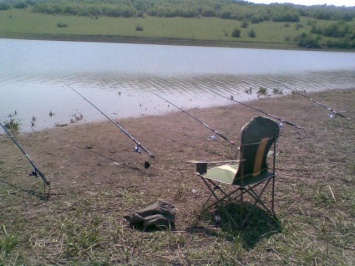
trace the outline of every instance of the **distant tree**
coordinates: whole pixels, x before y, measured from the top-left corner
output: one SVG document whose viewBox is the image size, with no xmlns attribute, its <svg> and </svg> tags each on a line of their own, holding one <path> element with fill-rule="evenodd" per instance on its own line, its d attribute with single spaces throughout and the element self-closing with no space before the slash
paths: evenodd
<svg viewBox="0 0 355 266">
<path fill-rule="evenodd" d="M 320 48 L 320 43 L 321 37 L 319 36 L 314 36 L 305 32 L 302 32 L 296 39 L 296 40 L 299 46 L 309 48 Z"/>
<path fill-rule="evenodd" d="M 278 22 L 299 22 L 300 20 L 300 15 L 296 12 L 289 11 L 289 12 L 284 13 L 280 11 L 281 12 L 275 13 L 274 12 L 273 18 L 272 16 L 273 21 Z"/>
<path fill-rule="evenodd" d="M 348 33 L 352 33 L 351 32 L 350 26 L 343 22 L 339 22 L 337 23 L 332 23 L 327 25 L 322 29 L 322 33 L 324 36 L 333 37 L 345 37 Z"/>
<path fill-rule="evenodd" d="M 355 46 L 355 42 L 352 42 L 350 39 L 346 38 L 342 38 L 344 39 L 329 40 L 327 41 L 326 46 L 332 48 L 338 48 L 345 49 L 354 48 Z"/>
<path fill-rule="evenodd" d="M 260 23 L 262 20 L 259 16 L 255 15 L 254 14 L 251 18 L 251 23 L 256 24 Z"/>
<path fill-rule="evenodd" d="M 25 5 L 33 7 L 33 12 L 45 13 L 55 15 L 73 15 L 95 17 L 100 16 L 125 17 L 144 16 L 144 14 L 151 16 L 166 17 L 216 17 L 241 21 L 247 20 L 250 23 L 260 23 L 264 21 L 291 22 L 299 22 L 301 16 L 307 17 L 314 20 L 316 19 L 344 21 L 352 21 L 355 17 L 355 9 L 348 7 L 340 7 L 323 5 L 321 6 L 307 6 L 287 4 L 277 4 L 263 5 L 250 3 L 249 1 L 237 0 L 132 0 L 28 0 L 0 0 L 0 10 L 12 8 L 16 3 L 20 9 Z"/>
<path fill-rule="evenodd" d="M 216 10 L 212 7 L 206 6 L 208 7 L 203 8 L 201 12 L 201 15 L 205 17 L 215 17 L 216 15 Z"/>
<path fill-rule="evenodd" d="M 7 10 L 11 9 L 11 6 L 9 4 L 5 3 L 0 3 L 0 10 Z"/>
<path fill-rule="evenodd" d="M 27 7 L 27 4 L 24 2 L 18 1 L 20 2 L 15 2 L 13 5 L 14 7 L 18 9 L 22 9 Z"/>
</svg>

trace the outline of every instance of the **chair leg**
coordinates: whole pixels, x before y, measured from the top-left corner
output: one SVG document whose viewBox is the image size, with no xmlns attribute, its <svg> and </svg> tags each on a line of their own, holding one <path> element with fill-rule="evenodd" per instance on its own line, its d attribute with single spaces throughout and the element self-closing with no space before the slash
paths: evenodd
<svg viewBox="0 0 355 266">
<path fill-rule="evenodd" d="M 230 197 L 233 194 L 240 189 L 237 189 L 229 193 L 225 193 L 220 187 L 219 185 L 210 180 L 206 181 L 205 179 L 201 177 L 201 178 L 211 193 L 207 199 L 204 203 L 201 209 L 201 212 L 210 209 L 214 206 L 217 205 L 222 208 L 225 213 L 233 224 L 238 227 L 240 226 L 237 223 L 227 210 L 223 204 L 221 204 L 225 199 Z M 216 202 L 206 207 L 206 205 L 209 200 L 212 196 L 215 198 Z M 220 191 L 224 196 L 222 198 L 218 198 L 218 197 L 215 192 L 216 190 Z"/>
<path fill-rule="evenodd" d="M 262 189 L 258 195 L 254 190 L 255 187 L 259 185 L 260 185 L 260 183 L 256 184 L 257 185 L 252 186 L 245 190 L 245 193 L 248 193 L 254 200 L 253 207 L 257 205 L 258 203 L 267 211 L 273 216 L 275 216 L 274 209 L 274 181 L 275 177 L 273 177 L 269 179 L 268 179 Z M 271 180 L 272 179 L 272 185 L 271 192 L 272 196 L 271 205 L 271 209 L 265 205 L 261 198 L 269 184 Z M 242 222 L 241 227 L 243 227 L 245 223 L 248 219 L 252 211 L 252 208 L 248 213 L 246 217 L 244 218 Z"/>
<path fill-rule="evenodd" d="M 273 179 L 274 182 L 274 178 L 273 176 L 272 178 L 268 179 L 265 184 L 259 195 L 254 191 L 254 189 L 257 185 L 261 184 L 259 183 L 251 187 L 247 190 L 246 191 L 249 195 L 253 197 L 255 201 L 253 205 L 254 205 L 255 207 L 256 203 L 258 203 L 266 210 L 271 214 L 274 215 L 274 189 L 273 185 L 274 183 L 273 181 L 272 184 L 271 193 L 272 198 L 271 203 L 271 209 L 265 205 L 261 198 L 269 184 L 271 179 Z"/>
<path fill-rule="evenodd" d="M 212 181 L 213 180 L 206 179 L 200 176 L 200 177 L 210 192 L 209 196 L 202 206 L 201 208 L 201 212 L 205 211 L 212 208 L 217 205 L 222 208 L 228 217 L 231 222 L 238 228 L 242 228 L 251 215 L 252 209 L 248 212 L 239 225 L 227 210 L 222 202 L 229 197 L 230 201 L 232 195 L 239 191 L 235 197 L 239 197 L 240 205 L 240 214 L 242 218 L 244 215 L 244 194 L 247 193 L 254 199 L 252 206 L 254 207 L 258 204 L 275 217 L 274 208 L 274 194 L 275 176 L 248 187 L 240 187 L 228 193 L 224 192 L 221 188 L 219 184 Z M 271 191 L 272 197 L 271 204 L 271 208 L 266 205 L 261 199 L 263 195 L 270 183 L 271 180 Z M 264 182 L 266 182 L 258 194 L 254 189 Z M 212 196 L 216 201 L 208 206 L 208 202 Z M 223 195 L 220 199 L 216 192 L 218 190 Z"/>
</svg>

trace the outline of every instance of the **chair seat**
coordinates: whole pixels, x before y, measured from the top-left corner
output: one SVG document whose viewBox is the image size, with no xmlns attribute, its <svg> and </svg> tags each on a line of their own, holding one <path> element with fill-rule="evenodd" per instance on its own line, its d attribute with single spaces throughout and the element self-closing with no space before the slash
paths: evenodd
<svg viewBox="0 0 355 266">
<path fill-rule="evenodd" d="M 202 175 L 205 178 L 219 182 L 231 185 L 237 185 L 242 187 L 250 185 L 273 177 L 274 175 L 272 172 L 266 171 L 263 172 L 258 175 L 254 176 L 250 175 L 249 176 L 245 176 L 242 178 L 235 178 L 236 176 L 237 171 L 238 173 L 239 164 L 227 164 L 209 169 L 206 174 Z"/>
<path fill-rule="evenodd" d="M 203 177 L 209 179 L 223 183 L 228 184 L 233 184 L 234 179 L 238 170 L 239 164 L 238 165 L 234 164 L 227 164 L 209 169 L 205 175 L 203 175 Z"/>
</svg>

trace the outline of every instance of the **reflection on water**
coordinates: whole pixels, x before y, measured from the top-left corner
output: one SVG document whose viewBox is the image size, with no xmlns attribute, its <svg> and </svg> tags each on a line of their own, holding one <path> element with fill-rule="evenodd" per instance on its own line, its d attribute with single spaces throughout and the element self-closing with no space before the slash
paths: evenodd
<svg viewBox="0 0 355 266">
<path fill-rule="evenodd" d="M 281 82 L 292 88 L 309 92 L 339 88 L 355 88 L 355 54 L 265 50 L 191 47 L 117 44 L 56 42 L 0 40 L 0 51 L 8 51 L 0 54 L 0 121 L 9 120 L 8 115 L 16 112 L 23 131 L 39 130 L 73 122 L 82 123 L 96 121 L 105 119 L 98 111 L 69 88 L 76 89 L 112 119 L 146 115 L 157 115 L 179 110 L 151 93 L 155 92 L 183 109 L 208 107 L 232 103 L 212 92 L 215 90 L 227 97 L 233 96 L 238 101 L 254 100 L 260 87 L 266 88 L 272 96 L 274 89 L 282 89 Z M 37 119 L 32 127 L 33 117 Z M 290 93 L 284 88 L 283 93 Z M 251 88 L 252 94 L 247 93 Z M 82 115 L 83 119 L 77 122 Z"/>
</svg>

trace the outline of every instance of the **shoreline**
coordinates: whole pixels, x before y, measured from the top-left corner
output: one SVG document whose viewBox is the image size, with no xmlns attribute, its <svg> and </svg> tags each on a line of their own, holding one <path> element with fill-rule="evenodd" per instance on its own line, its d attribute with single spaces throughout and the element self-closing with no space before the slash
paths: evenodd
<svg viewBox="0 0 355 266">
<path fill-rule="evenodd" d="M 177 39 L 175 38 L 151 38 L 141 37 L 119 36 L 97 35 L 63 35 L 43 34 L 39 35 L 29 34 L 13 34 L 8 36 L 0 36 L 0 39 L 9 39 L 41 41 L 57 41 L 80 42 L 116 43 L 131 44 L 161 45 L 184 46 L 214 47 L 234 48 L 257 49 L 284 50 L 306 51 L 351 52 L 355 52 L 355 49 L 339 49 L 321 48 L 317 49 L 300 47 L 293 44 L 288 45 L 275 43 L 240 42 L 215 41 L 209 40 Z"/>
<path fill-rule="evenodd" d="M 234 108 L 239 108 L 254 112 L 259 115 L 268 116 L 247 106 L 248 105 L 253 107 L 262 105 L 264 101 L 265 102 L 273 101 L 277 102 L 284 98 L 292 97 L 292 94 L 284 94 L 286 95 L 271 96 L 258 98 L 244 102 L 246 105 L 241 104 L 236 102 L 230 102 L 226 104 L 206 107 L 194 107 L 183 110 L 189 113 L 196 113 L 203 112 L 201 113 L 215 112 L 219 110 Z M 104 118 L 88 121 L 80 121 L 72 123 L 63 123 L 63 125 L 56 126 L 44 128 L 36 130 L 28 131 L 20 131 L 15 134 L 27 135 L 38 134 L 43 132 L 47 132 L 61 129 L 68 130 L 75 130 L 76 127 L 95 126 L 102 126 L 105 124 L 109 123 L 108 119 Z M 112 119 L 119 123 L 132 120 L 133 122 L 134 120 L 141 121 L 147 119 L 155 119 L 157 118 L 166 119 L 170 116 L 175 116 L 181 114 L 187 118 L 190 119 L 187 114 L 184 114 L 181 110 L 175 109 L 159 114 L 152 114 L 114 118 Z M 355 89 L 355 87 L 351 88 L 343 89 L 330 89 L 322 91 L 314 92 L 310 93 L 311 97 L 328 93 L 341 91 L 345 92 L 349 92 Z M 323 107 L 313 101 L 304 98 L 305 101 L 313 105 L 322 109 L 326 112 L 327 110 Z M 341 114 L 343 110 L 338 110 L 335 108 L 333 109 Z M 275 117 L 283 118 L 283 115 Z M 273 115 L 272 112 L 267 114 Z M 259 109 L 263 112 L 265 110 Z M 298 96 L 296 96 L 302 98 L 304 97 Z M 7 134 L 4 132 L 5 136 Z"/>
</svg>

